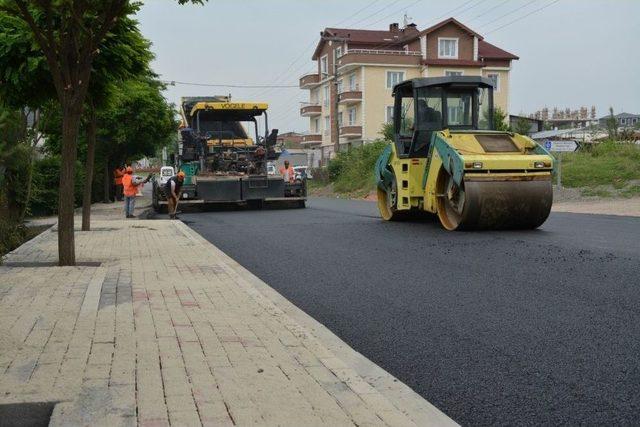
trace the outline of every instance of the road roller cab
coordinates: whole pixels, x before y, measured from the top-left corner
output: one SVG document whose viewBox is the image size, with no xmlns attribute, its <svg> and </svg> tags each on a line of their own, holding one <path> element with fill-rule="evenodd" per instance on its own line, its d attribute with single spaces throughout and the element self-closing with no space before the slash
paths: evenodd
<svg viewBox="0 0 640 427">
<path fill-rule="evenodd" d="M 491 80 L 478 76 L 452 76 L 447 77 L 411 79 L 394 87 L 394 140 L 383 152 L 376 164 L 379 209 L 382 217 L 387 220 L 403 219 L 424 212 L 437 214 L 443 226 L 448 230 L 465 229 L 536 228 L 548 218 L 552 200 L 551 174 L 553 167 L 553 159 L 546 150 L 526 136 L 513 133 L 494 130 L 493 84 Z"/>
</svg>

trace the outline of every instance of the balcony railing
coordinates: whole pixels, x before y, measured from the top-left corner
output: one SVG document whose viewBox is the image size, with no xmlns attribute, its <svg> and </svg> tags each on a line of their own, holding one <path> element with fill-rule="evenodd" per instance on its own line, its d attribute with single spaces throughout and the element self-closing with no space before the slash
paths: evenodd
<svg viewBox="0 0 640 427">
<path fill-rule="evenodd" d="M 339 129 L 340 136 L 347 138 L 354 138 L 361 137 L 362 135 L 362 126 L 358 126 L 351 125 L 347 126 L 341 126 Z"/>
<path fill-rule="evenodd" d="M 362 101 L 362 93 L 359 89 L 357 84 L 355 90 L 351 90 L 347 89 L 338 94 L 338 102 L 344 104 L 350 104 L 357 103 Z"/>
<path fill-rule="evenodd" d="M 320 79 L 320 77 L 318 73 L 314 73 L 310 74 L 307 74 L 302 76 L 299 81 L 299 87 L 302 89 L 308 89 L 313 87 L 319 83 Z"/>
<path fill-rule="evenodd" d="M 346 69 L 363 64 L 382 64 L 405 65 L 410 65 L 419 66 L 422 58 L 421 52 L 417 51 L 394 50 L 376 49 L 350 49 L 339 58 L 339 69 Z"/>
<path fill-rule="evenodd" d="M 303 104 L 300 110 L 300 115 L 304 117 L 311 117 L 320 115 L 322 111 L 322 107 L 319 104 L 315 103 L 306 103 L 304 104 Z"/>
<path fill-rule="evenodd" d="M 350 49 L 346 52 L 341 57 L 348 54 L 361 54 L 384 55 L 390 55 L 411 56 L 421 56 L 421 52 L 417 51 L 393 50 L 369 49 Z"/>
<path fill-rule="evenodd" d="M 311 134 L 303 135 L 301 143 L 303 145 L 309 145 L 318 144 L 322 143 L 322 135 L 318 133 L 313 133 L 315 134 Z"/>
</svg>

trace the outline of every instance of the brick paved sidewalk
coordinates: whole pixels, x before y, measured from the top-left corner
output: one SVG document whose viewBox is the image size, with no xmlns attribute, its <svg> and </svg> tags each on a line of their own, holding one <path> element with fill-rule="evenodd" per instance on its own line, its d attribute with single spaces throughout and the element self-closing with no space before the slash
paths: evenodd
<svg viewBox="0 0 640 427">
<path fill-rule="evenodd" d="M 151 426 L 174 425 L 333 425 L 446 425 L 454 422 L 412 392 L 392 400 L 357 374 L 355 370 L 327 346 L 319 334 L 296 321 L 254 285 L 258 278 L 236 268 L 230 258 L 178 221 L 102 220 L 93 222 L 93 231 L 76 233 L 78 261 L 101 262 L 100 267 L 22 267 L 21 262 L 54 262 L 56 258 L 56 234 L 50 230 L 10 254 L 7 259 L 13 266 L 0 267 L 0 403 L 55 401 L 55 405 L 51 425 L 134 425 Z M 389 383 L 394 378 L 381 371 Z"/>
</svg>

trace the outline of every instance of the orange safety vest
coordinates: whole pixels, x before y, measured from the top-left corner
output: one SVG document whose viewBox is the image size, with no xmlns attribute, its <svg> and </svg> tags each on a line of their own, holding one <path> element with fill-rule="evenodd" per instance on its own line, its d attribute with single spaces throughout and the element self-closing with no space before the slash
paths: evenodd
<svg viewBox="0 0 640 427">
<path fill-rule="evenodd" d="M 125 174 L 122 178 L 123 189 L 124 191 L 124 195 L 128 197 L 135 197 L 138 191 L 137 186 L 132 184 L 132 180 L 133 176 L 132 174 Z"/>
<path fill-rule="evenodd" d="M 122 185 L 123 181 L 123 177 L 125 173 L 124 169 L 120 168 L 116 168 L 114 171 L 114 181 L 115 185 Z"/>
<path fill-rule="evenodd" d="M 295 171 L 294 170 L 292 166 L 288 166 L 290 167 L 287 169 L 283 166 L 279 168 L 279 171 L 283 178 L 288 171 L 289 178 L 288 176 L 290 182 L 293 182 L 294 180 Z"/>
</svg>

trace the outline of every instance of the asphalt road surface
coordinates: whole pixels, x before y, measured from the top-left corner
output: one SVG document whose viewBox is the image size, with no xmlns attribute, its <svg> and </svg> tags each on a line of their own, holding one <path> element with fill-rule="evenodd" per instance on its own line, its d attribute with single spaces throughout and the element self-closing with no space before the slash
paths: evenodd
<svg viewBox="0 0 640 427">
<path fill-rule="evenodd" d="M 374 202 L 311 199 L 307 209 L 192 213 L 182 215 L 182 220 L 374 362 L 389 371 L 458 422 L 468 425 L 509 424 L 640 424 L 640 218 L 554 213 L 540 230 L 516 232 L 445 232 L 437 222 L 392 223 L 379 220 Z"/>
</svg>

